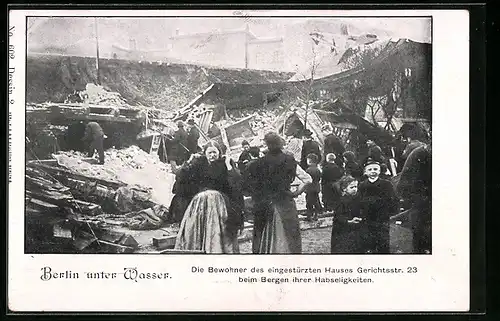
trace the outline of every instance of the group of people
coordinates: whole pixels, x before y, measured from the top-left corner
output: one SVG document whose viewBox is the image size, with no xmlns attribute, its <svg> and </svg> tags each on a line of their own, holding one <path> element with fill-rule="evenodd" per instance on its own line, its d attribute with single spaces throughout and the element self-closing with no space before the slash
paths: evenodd
<svg viewBox="0 0 500 321">
<path fill-rule="evenodd" d="M 172 136 L 168 135 L 167 137 L 168 147 L 168 162 L 175 167 L 182 164 L 188 160 L 191 155 L 199 152 L 200 150 L 198 145 L 198 141 L 200 137 L 200 133 L 193 119 L 188 119 L 186 123 L 182 121 L 177 121 L 177 129 Z"/>
<path fill-rule="evenodd" d="M 379 146 L 372 140 L 367 140 L 367 154 L 357 158 L 355 152 L 347 150 L 328 124 L 323 127 L 324 140 L 322 148 L 313 138 L 310 129 L 296 134 L 286 142 L 280 135 L 271 131 L 264 136 L 264 149 L 242 142 L 243 151 L 236 163 L 226 153 L 226 147 L 211 141 L 202 148 L 198 146 L 199 132 L 192 120 L 188 120 L 187 126 L 182 122 L 177 123 L 178 129 L 171 138 L 169 160 L 177 166 L 175 170 L 176 180 L 173 189 L 174 196 L 169 212 L 173 220 L 181 223 L 176 242 L 176 249 L 203 251 L 209 253 L 239 253 L 238 232 L 243 230 L 245 217 L 249 214 L 253 221 L 252 252 L 264 254 L 283 253 L 296 254 L 302 252 L 301 234 L 295 198 L 305 192 L 307 221 L 317 220 L 319 215 L 326 212 L 334 215 L 331 239 L 331 253 L 390 253 L 390 227 L 391 217 L 410 216 L 414 230 L 414 245 L 416 253 L 431 253 L 431 145 L 425 143 L 411 130 L 401 135 L 405 145 L 400 157 L 403 161 L 397 185 L 389 180 L 392 175 L 389 169 L 397 167 L 392 158 L 386 157 Z M 105 136 L 101 127 L 96 122 L 88 122 L 84 138 L 89 145 L 89 155 L 98 150 L 100 164 L 104 163 L 103 141 Z M 300 184 L 295 188 L 291 188 L 297 177 Z M 252 201 L 245 204 L 244 196 Z M 407 210 L 400 214 L 401 205 Z"/>
<path fill-rule="evenodd" d="M 380 147 L 371 140 L 367 141 L 368 152 L 365 159 L 357 160 L 353 151 L 346 150 L 341 141 L 333 132 L 332 127 L 328 124 L 323 127 L 324 142 L 322 152 L 319 144 L 311 138 L 312 132 L 308 130 L 304 131 L 302 146 L 296 142 L 297 135 L 290 140 L 292 146 L 289 150 L 292 155 L 295 151 L 296 159 L 301 166 L 311 178 L 312 183 L 306 187 L 306 220 L 317 220 L 319 215 L 325 211 L 334 214 L 331 242 L 331 253 L 389 253 L 389 218 L 397 213 L 399 209 L 399 199 L 391 182 L 385 178 L 391 174 L 388 170 L 387 161 Z M 320 192 L 323 196 L 320 202 Z"/>
<path fill-rule="evenodd" d="M 325 126 L 323 149 L 312 138 L 311 131 L 305 130 L 302 136 L 297 134 L 287 142 L 275 132 L 269 132 L 264 137 L 265 149 L 250 145 L 246 140 L 242 142 L 243 151 L 236 163 L 226 154 L 225 147 L 211 141 L 198 153 L 193 153 L 177 172 L 171 211 L 177 215 L 182 224 L 175 244 L 178 250 L 200 250 L 209 253 L 239 253 L 237 238 L 243 224 L 246 213 L 250 212 L 253 222 L 252 253 L 259 254 L 288 253 L 293 254 L 302 253 L 302 246 L 298 215 L 295 198 L 305 192 L 306 196 L 307 220 L 316 220 L 323 209 L 334 214 L 331 242 L 331 253 L 372 253 L 383 254 L 390 253 L 390 219 L 400 212 L 400 202 L 402 198 L 408 201 L 414 218 L 416 253 L 430 253 L 430 144 L 418 143 L 408 137 L 405 151 L 407 160 L 400 175 L 399 183 L 395 186 L 388 178 L 391 174 L 388 169 L 391 163 L 373 141 L 368 141 L 368 154 L 361 163 L 352 151 L 346 151 L 339 138 L 334 135 L 331 127 Z M 292 184 L 298 178 L 300 184 L 292 190 Z M 251 201 L 245 205 L 244 196 L 250 197 Z"/>
</svg>

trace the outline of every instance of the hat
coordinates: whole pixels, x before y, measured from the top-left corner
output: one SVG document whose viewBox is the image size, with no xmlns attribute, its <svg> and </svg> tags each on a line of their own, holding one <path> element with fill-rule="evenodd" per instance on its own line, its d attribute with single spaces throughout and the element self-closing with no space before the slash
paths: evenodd
<svg viewBox="0 0 500 321">
<path fill-rule="evenodd" d="M 367 167 L 367 166 L 375 164 L 380 166 L 381 164 L 380 162 L 370 157 L 368 157 L 365 161 L 363 165 L 363 167 Z"/>
<path fill-rule="evenodd" d="M 186 122 L 190 125 L 194 125 L 195 123 L 194 119 L 190 119 Z"/>
<path fill-rule="evenodd" d="M 331 125 L 328 123 L 326 125 L 325 123 L 322 127 L 322 130 L 325 131 L 329 131 L 333 130 Z"/>
<path fill-rule="evenodd" d="M 306 137 L 311 137 L 313 133 L 309 129 L 305 129 L 303 133 L 303 136 Z"/>
</svg>

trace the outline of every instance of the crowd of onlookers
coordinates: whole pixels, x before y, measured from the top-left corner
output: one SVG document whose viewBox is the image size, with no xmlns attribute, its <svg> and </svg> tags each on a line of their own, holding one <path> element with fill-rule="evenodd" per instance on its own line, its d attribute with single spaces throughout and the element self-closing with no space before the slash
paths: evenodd
<svg viewBox="0 0 500 321">
<path fill-rule="evenodd" d="M 237 162 L 226 155 L 226 148 L 210 141 L 201 150 L 194 141 L 187 139 L 195 127 L 191 125 L 187 132 L 181 123 L 173 138 L 181 142 L 174 151 L 182 156 L 175 158 L 177 169 L 170 214 L 181 222 L 181 230 L 177 238 L 176 248 L 186 250 L 200 250 L 211 253 L 238 253 L 237 233 L 243 228 L 244 217 L 249 213 L 253 221 L 253 253 L 302 253 L 299 219 L 294 198 L 303 193 L 306 197 L 306 220 L 315 221 L 325 212 L 334 216 L 331 243 L 331 253 L 390 253 L 390 230 L 391 218 L 407 216 L 411 219 L 414 232 L 414 253 L 431 253 L 430 235 L 431 145 L 426 143 L 412 129 L 402 134 L 400 142 L 406 144 L 398 157 L 404 161 L 403 165 L 398 164 L 394 155 L 386 156 L 373 138 L 366 141 L 367 152 L 360 157 L 356 151 L 347 150 L 328 124 L 323 127 L 324 141 L 320 143 L 313 138 L 313 133 L 308 129 L 298 132 L 286 140 L 276 133 L 270 132 L 264 136 L 264 148 L 252 146 L 245 140 L 242 144 L 243 150 Z M 291 186 L 297 178 L 300 183 L 295 189 Z M 252 201 L 245 204 L 245 196 Z M 401 213 L 401 206 L 408 210 Z"/>
</svg>

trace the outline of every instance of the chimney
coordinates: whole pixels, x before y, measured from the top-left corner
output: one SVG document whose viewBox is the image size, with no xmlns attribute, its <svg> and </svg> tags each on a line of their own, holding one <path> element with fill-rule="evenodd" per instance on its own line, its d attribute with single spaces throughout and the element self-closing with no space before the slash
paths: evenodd
<svg viewBox="0 0 500 321">
<path fill-rule="evenodd" d="M 129 39 L 129 49 L 132 50 L 136 50 L 137 48 L 135 39 Z"/>
</svg>

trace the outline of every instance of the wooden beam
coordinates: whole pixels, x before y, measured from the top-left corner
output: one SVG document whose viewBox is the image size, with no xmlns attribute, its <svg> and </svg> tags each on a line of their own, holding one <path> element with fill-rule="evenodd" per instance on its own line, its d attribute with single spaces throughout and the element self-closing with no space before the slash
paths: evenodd
<svg viewBox="0 0 500 321">
<path fill-rule="evenodd" d="M 98 245 L 99 243 L 100 249 L 99 253 L 116 253 L 120 254 L 125 253 L 132 253 L 134 252 L 134 248 L 127 246 L 125 246 L 108 242 L 100 240 L 97 240 Z"/>
<path fill-rule="evenodd" d="M 194 105 L 204 96 L 213 88 L 215 84 L 212 84 L 207 88 L 200 94 L 191 101 L 185 106 L 179 110 L 177 115 L 174 119 L 174 121 L 178 120 L 183 117 L 185 113 L 189 111 L 190 108 Z"/>
<path fill-rule="evenodd" d="M 184 250 L 170 249 L 167 249 L 160 251 L 159 254 L 206 254 L 206 252 L 201 250 Z"/>
<path fill-rule="evenodd" d="M 59 177 L 63 180 L 65 180 L 68 178 L 72 178 L 78 180 L 88 181 L 92 182 L 96 182 L 100 184 L 111 188 L 116 189 L 122 186 L 128 185 L 119 181 L 114 181 L 106 180 L 94 177 L 81 174 L 75 173 L 65 168 L 61 167 L 55 167 L 44 164 L 32 163 L 28 165 L 30 165 L 38 168 L 46 172 Z"/>
<path fill-rule="evenodd" d="M 98 121 L 118 122 L 121 123 L 130 123 L 134 122 L 130 119 L 123 116 L 118 116 L 118 117 L 111 115 L 91 114 L 87 114 L 89 115 L 64 115 L 65 118 L 73 120 L 86 120 L 93 121 L 91 120 Z"/>
<path fill-rule="evenodd" d="M 170 248 L 174 248 L 176 239 L 176 235 L 172 235 L 174 236 L 170 236 L 161 238 L 152 238 L 152 242 L 155 247 L 161 250 Z"/>
</svg>

